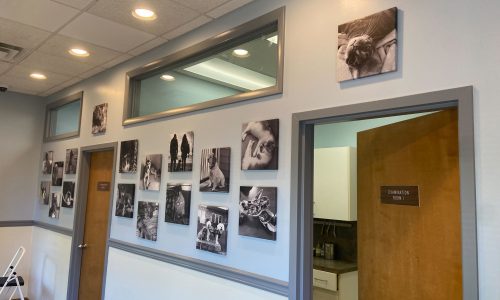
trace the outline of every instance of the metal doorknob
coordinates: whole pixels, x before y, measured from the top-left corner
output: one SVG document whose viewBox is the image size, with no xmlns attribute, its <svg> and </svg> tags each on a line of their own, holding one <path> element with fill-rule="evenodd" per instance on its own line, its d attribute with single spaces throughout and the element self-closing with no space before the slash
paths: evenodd
<svg viewBox="0 0 500 300">
<path fill-rule="evenodd" d="M 82 244 L 78 245 L 78 248 L 82 249 L 87 248 L 88 245 L 85 243 L 86 244 Z"/>
</svg>

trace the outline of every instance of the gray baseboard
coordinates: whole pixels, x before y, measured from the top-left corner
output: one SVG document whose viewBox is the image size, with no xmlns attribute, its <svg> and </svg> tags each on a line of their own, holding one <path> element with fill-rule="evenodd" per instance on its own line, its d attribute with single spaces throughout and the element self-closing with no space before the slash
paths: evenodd
<svg viewBox="0 0 500 300">
<path fill-rule="evenodd" d="M 288 296 L 288 283 L 283 281 L 259 275 L 233 268 L 196 259 L 141 246 L 126 242 L 114 239 L 109 239 L 109 246 L 120 250 L 172 264 L 182 267 L 208 274 L 239 283 L 284 296 Z"/>
<path fill-rule="evenodd" d="M 11 221 L 0 221 L 0 227 L 18 227 L 33 226 L 34 224 L 35 223 L 31 220 L 15 220 Z"/>
<path fill-rule="evenodd" d="M 33 225 L 41 228 L 56 232 L 62 234 L 72 237 L 73 235 L 73 230 L 68 228 L 55 225 L 43 222 L 37 221 L 33 221 Z"/>
</svg>

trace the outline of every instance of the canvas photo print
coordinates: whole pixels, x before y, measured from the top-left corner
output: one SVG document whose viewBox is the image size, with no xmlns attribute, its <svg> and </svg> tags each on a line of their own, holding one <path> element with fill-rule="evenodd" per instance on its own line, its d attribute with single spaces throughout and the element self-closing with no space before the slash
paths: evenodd
<svg viewBox="0 0 500 300">
<path fill-rule="evenodd" d="M 42 174 L 46 175 L 52 173 L 53 155 L 53 151 L 48 151 L 44 153 L 42 164 Z"/>
<path fill-rule="evenodd" d="M 78 150 L 79 149 L 76 148 L 72 149 L 67 149 L 66 152 L 65 170 L 65 174 L 76 174 L 77 165 L 78 157 Z"/>
<path fill-rule="evenodd" d="M 213 206 L 199 205 L 198 213 L 196 249 L 198 249 L 222 255 L 226 255 L 227 249 L 227 239 L 228 217 L 228 208 L 224 207 Z"/>
<path fill-rule="evenodd" d="M 137 173 L 138 157 L 138 144 L 139 144 L 138 140 L 130 140 L 128 141 L 122 141 L 120 149 L 120 160 L 119 173 Z"/>
<path fill-rule="evenodd" d="M 115 216 L 123 217 L 128 218 L 133 218 L 134 209 L 135 195 L 135 184 L 118 184 L 118 189 L 116 205 L 115 212 Z"/>
<path fill-rule="evenodd" d="M 380 74 L 388 72 L 396 71 L 397 65 L 397 7 L 388 9 L 338 26 L 337 78 L 339 82 Z"/>
<path fill-rule="evenodd" d="M 59 193 L 52 193 L 51 196 L 49 206 L 49 213 L 48 215 L 50 218 L 59 219 L 60 210 L 61 204 L 61 197 Z"/>
<path fill-rule="evenodd" d="M 159 212 L 159 203 L 155 202 L 151 202 L 139 201 L 138 204 L 137 229 L 136 232 L 137 237 L 148 240 L 155 241 L 157 240 L 158 216 Z"/>
<path fill-rule="evenodd" d="M 140 181 L 139 187 L 141 190 L 160 191 L 162 160 L 162 154 L 154 154 L 152 155 L 147 155 L 145 159 L 141 164 Z"/>
<path fill-rule="evenodd" d="M 190 217 L 191 192 L 192 188 L 192 184 L 167 184 L 166 206 L 165 211 L 165 222 L 185 225 L 189 225 Z"/>
<path fill-rule="evenodd" d="M 279 118 L 270 120 L 244 123 L 242 127 L 241 146 L 241 170 L 278 170 L 278 155 L 279 133 Z"/>
<path fill-rule="evenodd" d="M 209 149 L 203 149 L 201 156 L 200 185 L 200 192 L 222 192 L 229 193 L 230 176 L 230 148 L 211 148 Z"/>
<path fill-rule="evenodd" d="M 49 204 L 50 192 L 51 182 L 49 181 L 42 181 L 40 185 L 40 199 L 43 204 L 47 205 Z"/>
<path fill-rule="evenodd" d="M 63 182 L 62 199 L 62 207 L 71 208 L 73 208 L 74 203 L 75 191 L 75 182 L 68 181 L 64 181 L 66 182 Z"/>
<path fill-rule="evenodd" d="M 58 162 L 54 162 L 53 164 L 52 177 L 52 186 L 62 186 L 62 182 L 64 170 L 64 162 L 62 161 Z"/>
<path fill-rule="evenodd" d="M 93 113 L 92 124 L 92 134 L 100 134 L 105 133 L 107 124 L 107 115 L 108 103 L 105 103 L 95 106 Z"/>
<path fill-rule="evenodd" d="M 193 158 L 194 135 L 193 131 L 182 133 L 174 133 L 170 135 L 170 143 L 169 154 L 168 171 L 173 172 L 192 171 Z"/>
<path fill-rule="evenodd" d="M 240 186 L 239 214 L 239 234 L 246 236 L 271 240 L 276 240 L 277 187 Z"/>
</svg>

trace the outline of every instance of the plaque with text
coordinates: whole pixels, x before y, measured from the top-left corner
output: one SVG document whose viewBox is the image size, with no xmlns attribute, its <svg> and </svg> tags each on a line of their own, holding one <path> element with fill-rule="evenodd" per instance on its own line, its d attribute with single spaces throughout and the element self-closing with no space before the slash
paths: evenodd
<svg viewBox="0 0 500 300">
<path fill-rule="evenodd" d="M 110 189 L 110 182 L 98 182 L 97 185 L 97 191 L 109 191 Z"/>
<path fill-rule="evenodd" d="M 380 186 L 380 196 L 382 204 L 392 204 L 401 205 L 418 206 L 420 205 L 419 196 L 419 191 L 418 186 Z"/>
</svg>

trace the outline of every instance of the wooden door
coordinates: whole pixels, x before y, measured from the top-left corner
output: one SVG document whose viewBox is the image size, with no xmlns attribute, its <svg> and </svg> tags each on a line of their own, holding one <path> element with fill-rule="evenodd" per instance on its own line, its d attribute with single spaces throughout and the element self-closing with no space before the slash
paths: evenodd
<svg viewBox="0 0 500 300">
<path fill-rule="evenodd" d="M 459 183 L 458 136 L 457 115 L 456 109 L 451 109 L 358 133 L 358 258 L 360 299 L 409 300 L 425 299 L 442 300 L 462 299 L 461 230 Z M 382 204 L 380 198 L 381 186 L 418 186 L 421 206 Z"/>
<path fill-rule="evenodd" d="M 83 244 L 87 246 L 82 249 L 82 257 L 79 288 L 79 300 L 92 300 L 101 299 L 102 281 L 103 277 L 109 214 L 110 198 L 110 189 L 106 190 L 97 190 L 98 183 L 108 182 L 111 186 L 113 167 L 114 151 L 91 152 L 88 186 L 84 233 L 84 240 Z"/>
</svg>

